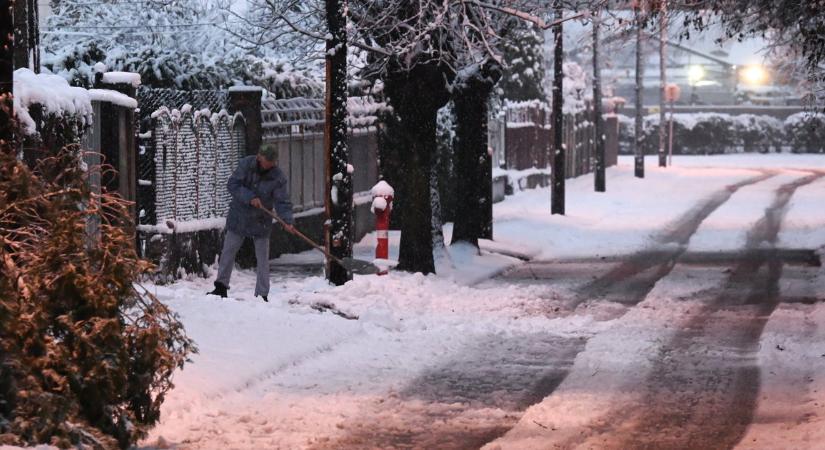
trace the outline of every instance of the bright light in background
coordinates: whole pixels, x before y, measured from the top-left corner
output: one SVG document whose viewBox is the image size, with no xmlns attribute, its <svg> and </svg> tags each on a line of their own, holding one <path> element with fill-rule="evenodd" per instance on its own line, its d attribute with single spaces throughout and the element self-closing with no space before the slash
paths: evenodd
<svg viewBox="0 0 825 450">
<path fill-rule="evenodd" d="M 691 65 L 688 69 L 688 78 L 689 84 L 694 85 L 698 83 L 699 81 L 703 80 L 706 74 L 704 67 L 700 65 Z"/>
<path fill-rule="evenodd" d="M 751 65 L 741 69 L 740 74 L 740 78 L 746 83 L 752 85 L 761 85 L 765 84 L 768 78 L 768 74 L 767 70 L 763 67 L 759 65 Z"/>
</svg>

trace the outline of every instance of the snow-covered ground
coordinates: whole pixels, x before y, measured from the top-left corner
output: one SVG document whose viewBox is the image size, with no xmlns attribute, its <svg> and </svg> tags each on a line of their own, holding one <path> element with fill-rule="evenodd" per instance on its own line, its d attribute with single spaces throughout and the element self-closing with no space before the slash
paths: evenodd
<svg viewBox="0 0 825 450">
<path fill-rule="evenodd" d="M 275 259 L 270 304 L 253 299 L 254 273 L 240 270 L 233 275 L 230 301 L 204 295 L 213 281 L 196 278 L 149 288 L 180 314 L 189 333 L 201 350 L 175 378 L 176 387 L 164 403 L 161 423 L 143 443 L 144 447 L 211 448 L 471 447 L 508 448 L 598 447 L 605 430 L 624 430 L 616 408 L 642 404 L 650 395 L 640 390 L 663 365 L 661 355 L 682 338 L 681 330 L 707 313 L 702 295 L 723 290 L 729 273 L 722 267 L 676 264 L 635 306 L 596 301 L 572 310 L 566 307 L 583 279 L 563 276 L 531 282 L 487 278 L 524 263 L 512 254 L 551 261 L 573 258 L 601 258 L 663 248 L 660 237 L 699 204 L 729 186 L 774 170 L 777 175 L 741 188 L 707 217 L 683 251 L 738 250 L 746 244 L 748 231 L 774 201 L 775 189 L 825 167 L 825 157 L 805 155 L 735 155 L 708 157 L 675 157 L 675 167 L 660 170 L 650 158 L 645 180 L 634 178 L 631 158 L 620 158 L 620 166 L 608 169 L 607 193 L 593 193 L 591 175 L 568 181 L 567 216 L 550 216 L 549 189 L 520 192 L 494 207 L 494 242 L 483 242 L 480 256 L 463 248 L 449 248 L 437 262 L 438 276 L 391 272 L 388 276 L 357 276 L 343 287 L 329 287 L 313 266 L 322 260 L 312 252 Z M 755 357 L 761 374 L 761 388 L 751 423 L 739 444 L 744 448 L 817 448 L 825 439 L 825 308 L 824 302 L 780 302 L 764 326 Z M 789 201 L 778 240 L 783 248 L 825 249 L 825 177 L 798 188 Z M 786 274 L 812 275 L 802 296 L 825 298 L 825 269 L 788 268 Z M 355 249 L 356 256 L 370 259 L 376 238 L 369 234 Z M 796 294 L 794 280 L 782 277 L 778 289 Z M 391 233 L 391 259 L 397 258 L 398 233 Z"/>
</svg>

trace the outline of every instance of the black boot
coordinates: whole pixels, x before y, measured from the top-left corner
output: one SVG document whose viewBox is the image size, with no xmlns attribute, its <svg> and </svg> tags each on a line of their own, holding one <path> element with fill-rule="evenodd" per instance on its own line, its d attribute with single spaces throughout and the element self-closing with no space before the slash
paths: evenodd
<svg viewBox="0 0 825 450">
<path fill-rule="evenodd" d="M 227 296 L 228 287 L 219 282 L 215 281 L 214 284 L 215 288 L 212 292 L 207 292 L 207 295 L 216 295 L 221 297 L 222 298 L 226 298 Z"/>
<path fill-rule="evenodd" d="M 262 298 L 264 302 L 268 302 L 268 300 L 267 295 L 261 295 Z"/>
</svg>

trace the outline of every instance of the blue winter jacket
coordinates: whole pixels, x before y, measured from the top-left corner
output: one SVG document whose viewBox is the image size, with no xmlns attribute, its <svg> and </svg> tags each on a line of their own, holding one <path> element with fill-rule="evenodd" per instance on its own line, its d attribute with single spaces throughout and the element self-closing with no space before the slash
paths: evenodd
<svg viewBox="0 0 825 450">
<path fill-rule="evenodd" d="M 292 205 L 289 196 L 287 179 L 279 167 L 275 167 L 264 173 L 259 172 L 255 155 L 242 158 L 236 169 L 229 179 L 227 185 L 228 190 L 232 197 L 226 221 L 227 229 L 245 237 L 268 237 L 271 231 L 272 218 L 263 211 L 250 205 L 250 201 L 256 197 L 260 199 L 263 206 L 271 211 L 274 206 L 277 215 L 289 224 L 293 224 Z"/>
</svg>

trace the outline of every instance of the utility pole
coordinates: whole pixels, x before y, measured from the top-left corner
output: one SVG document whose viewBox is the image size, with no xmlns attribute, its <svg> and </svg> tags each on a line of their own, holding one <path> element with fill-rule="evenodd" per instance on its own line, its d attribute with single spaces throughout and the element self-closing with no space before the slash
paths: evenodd
<svg viewBox="0 0 825 450">
<path fill-rule="evenodd" d="M 660 110 L 659 133 L 659 142 L 658 159 L 659 167 L 667 167 L 667 158 L 665 146 L 666 140 L 665 124 L 666 104 L 666 87 L 667 83 L 666 66 L 667 68 L 666 55 L 667 25 L 667 0 L 660 0 L 660 40 L 659 44 L 660 56 Z"/>
<path fill-rule="evenodd" d="M 554 26 L 555 40 L 554 63 L 554 74 L 552 96 L 552 114 L 553 122 L 552 126 L 554 135 L 551 208 L 551 214 L 565 214 L 565 150 L 563 142 L 563 90 L 563 31 L 562 20 L 563 14 L 560 0 L 555 0 L 555 14 L 558 24 Z"/>
<path fill-rule="evenodd" d="M 352 188 L 352 175 L 349 169 L 349 153 L 347 143 L 347 87 L 346 82 L 347 70 L 346 9 L 345 0 L 325 0 L 326 20 L 329 34 L 326 43 L 326 69 L 325 148 L 325 162 L 326 186 L 325 207 L 328 220 L 325 225 L 325 240 L 328 251 L 333 255 L 341 259 L 352 256 L 353 225 L 352 214 L 353 193 Z M 326 277 L 333 285 L 342 285 L 351 279 L 351 274 L 334 261 L 328 259 L 326 265 Z"/>
<path fill-rule="evenodd" d="M 593 104 L 596 163 L 594 182 L 594 187 L 596 192 L 606 192 L 605 165 L 605 154 L 604 127 L 602 109 L 602 100 L 601 81 L 599 61 L 599 42 L 600 20 L 600 10 L 598 7 L 593 13 Z"/>
<path fill-rule="evenodd" d="M 643 84 L 643 72 L 644 68 L 642 62 L 642 3 L 634 8 L 636 27 L 636 41 L 635 94 L 635 120 L 634 143 L 635 166 L 634 171 L 636 177 L 640 178 L 644 178 L 644 152 L 641 144 L 642 138 L 642 106 Z"/>
</svg>

